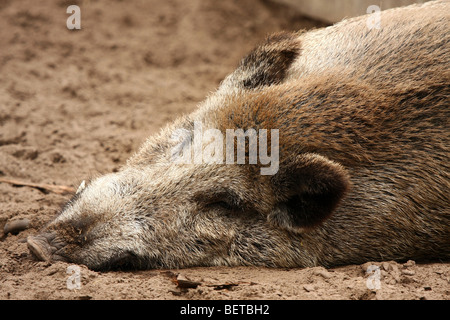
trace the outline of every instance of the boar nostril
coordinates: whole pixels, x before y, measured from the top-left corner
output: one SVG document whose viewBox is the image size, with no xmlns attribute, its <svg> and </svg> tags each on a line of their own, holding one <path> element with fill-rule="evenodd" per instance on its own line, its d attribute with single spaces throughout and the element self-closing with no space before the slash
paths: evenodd
<svg viewBox="0 0 450 320">
<path fill-rule="evenodd" d="M 39 236 L 29 236 L 27 239 L 27 244 L 28 248 L 33 255 L 35 257 L 39 260 L 46 261 L 50 261 L 51 259 L 50 246 L 47 239 L 45 237 Z"/>
<path fill-rule="evenodd" d="M 57 260 L 63 260 L 61 256 L 58 254 L 65 245 L 65 242 L 53 232 L 45 232 L 35 236 L 29 236 L 27 239 L 27 244 L 29 249 L 33 256 L 40 260 L 44 261 Z"/>
</svg>

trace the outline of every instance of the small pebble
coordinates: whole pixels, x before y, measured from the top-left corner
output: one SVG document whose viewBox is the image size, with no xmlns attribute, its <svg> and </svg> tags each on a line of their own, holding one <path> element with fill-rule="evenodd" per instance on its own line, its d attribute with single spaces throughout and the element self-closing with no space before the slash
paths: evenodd
<svg viewBox="0 0 450 320">
<path fill-rule="evenodd" d="M 368 268 L 372 265 L 374 264 L 370 262 L 367 262 L 361 265 L 361 269 L 365 272 L 367 272 Z"/>
<path fill-rule="evenodd" d="M 404 267 L 411 267 L 415 266 L 415 261 L 411 260 L 408 260 L 404 265 Z"/>
<path fill-rule="evenodd" d="M 328 279 L 332 277 L 331 273 L 324 269 L 319 269 L 314 272 L 315 275 L 319 275 L 326 279 Z"/>
<path fill-rule="evenodd" d="M 391 264 L 392 271 L 397 274 L 398 272 L 399 274 L 399 270 L 397 264 Z"/>
<path fill-rule="evenodd" d="M 193 281 L 185 277 L 184 275 L 180 274 L 179 274 L 176 279 L 178 289 L 179 288 L 186 288 L 184 289 L 191 288 L 197 288 L 202 283 L 195 281 Z"/>
<path fill-rule="evenodd" d="M 410 270 L 404 269 L 406 270 L 402 270 L 402 274 L 411 276 L 415 274 L 416 273 L 412 270 Z"/>
<path fill-rule="evenodd" d="M 384 262 L 383 261 L 382 266 L 385 271 L 390 271 L 392 268 L 388 262 Z"/>
<path fill-rule="evenodd" d="M 28 228 L 30 224 L 30 220 L 26 218 L 22 219 L 19 219 L 12 221 L 6 223 L 3 231 L 5 235 L 9 233 L 13 234 L 17 234 L 22 231 Z"/>
<path fill-rule="evenodd" d="M 308 292 L 314 291 L 315 289 L 313 285 L 311 284 L 306 284 L 303 286 L 304 290 L 306 290 Z"/>
</svg>

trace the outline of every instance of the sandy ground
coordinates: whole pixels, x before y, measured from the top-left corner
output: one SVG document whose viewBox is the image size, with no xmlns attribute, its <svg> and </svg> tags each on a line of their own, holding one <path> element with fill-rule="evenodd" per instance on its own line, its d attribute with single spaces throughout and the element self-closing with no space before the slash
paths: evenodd
<svg viewBox="0 0 450 320">
<path fill-rule="evenodd" d="M 239 59 L 268 33 L 280 30 L 320 27 L 320 23 L 305 18 L 288 9 L 266 1 L 243 0 L 233 1 L 196 0 L 146 1 L 22 1 L 0 0 L 0 178 L 17 179 L 28 182 L 64 185 L 76 187 L 82 179 L 117 170 L 148 136 L 181 113 L 192 111 L 238 63 Z M 70 264 L 37 262 L 31 259 L 24 240 L 52 219 L 70 195 L 62 195 L 33 188 L 0 183 L 0 231 L 7 222 L 27 218 L 30 222 L 29 228 L 16 234 L 0 234 L 0 299 L 450 299 L 450 263 L 417 264 L 413 262 L 380 262 L 348 266 L 326 270 L 320 267 L 303 269 L 225 268 L 196 268 L 180 270 L 154 270 L 134 272 L 95 272 L 79 265 L 80 283 L 70 271 Z M 81 8 L 81 31 L 66 29 L 66 7 L 77 3 Z M 371 264 L 377 267 L 374 273 L 366 273 Z"/>
</svg>

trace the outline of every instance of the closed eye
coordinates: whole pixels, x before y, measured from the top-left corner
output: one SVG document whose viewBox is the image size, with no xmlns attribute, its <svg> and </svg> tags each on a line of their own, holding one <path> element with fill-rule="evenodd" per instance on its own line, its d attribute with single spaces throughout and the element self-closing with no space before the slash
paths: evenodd
<svg viewBox="0 0 450 320">
<path fill-rule="evenodd" d="M 205 208 L 216 209 L 221 209 L 229 211 L 234 210 L 238 210 L 242 209 L 242 204 L 238 196 L 234 193 L 228 190 L 213 190 L 206 193 L 200 193 L 195 196 L 196 202 L 201 206 Z"/>
<path fill-rule="evenodd" d="M 225 201 L 217 201 L 209 203 L 205 206 L 208 208 L 219 208 L 227 210 L 233 210 L 237 208 L 236 206 Z"/>
</svg>

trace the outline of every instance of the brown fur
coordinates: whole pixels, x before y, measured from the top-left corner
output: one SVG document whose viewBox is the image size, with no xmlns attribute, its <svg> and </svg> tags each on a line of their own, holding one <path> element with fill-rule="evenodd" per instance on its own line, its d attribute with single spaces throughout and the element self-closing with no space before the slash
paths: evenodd
<svg viewBox="0 0 450 320">
<path fill-rule="evenodd" d="M 250 89 L 281 83 L 285 78 L 288 70 L 293 61 L 297 58 L 300 53 L 301 48 L 298 39 L 299 33 L 280 32 L 269 36 L 264 43 L 257 47 L 242 60 L 238 68 L 239 73 L 251 75 L 242 81 L 243 88 Z"/>
<path fill-rule="evenodd" d="M 429 3 L 381 12 L 381 30 L 367 29 L 365 16 L 344 21 L 332 27 L 304 33 L 283 33 L 273 36 L 243 59 L 237 70 L 226 78 L 216 92 L 207 98 L 197 111 L 176 121 L 148 140 L 120 171 L 92 180 L 38 236 L 29 238 L 29 248 L 39 259 L 62 259 L 100 269 L 130 266 L 134 268 L 172 268 L 219 265 L 256 265 L 272 267 L 331 266 L 376 260 L 431 259 L 450 259 L 450 126 L 450 36 L 449 1 L 434 1 Z M 279 170 L 272 176 L 261 175 L 259 169 L 264 164 L 175 164 L 171 161 L 172 151 L 180 142 L 172 137 L 177 129 L 184 144 L 193 144 L 194 122 L 200 122 L 205 129 L 214 128 L 225 134 L 227 129 L 279 129 Z"/>
</svg>

